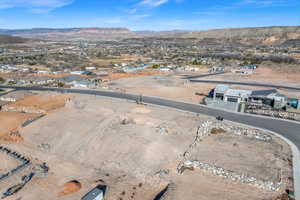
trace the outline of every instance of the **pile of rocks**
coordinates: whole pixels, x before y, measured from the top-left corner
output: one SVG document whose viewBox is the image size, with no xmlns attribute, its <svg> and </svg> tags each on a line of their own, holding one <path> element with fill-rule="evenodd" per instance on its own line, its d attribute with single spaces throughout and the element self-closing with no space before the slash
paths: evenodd
<svg viewBox="0 0 300 200">
<path fill-rule="evenodd" d="M 241 182 L 241 183 L 251 185 L 261 189 L 272 191 L 277 191 L 281 188 L 281 183 L 276 183 L 269 181 L 264 180 L 260 180 L 252 176 L 248 176 L 244 174 L 240 174 L 229 170 L 224 169 L 221 167 L 214 166 L 206 163 L 203 163 L 199 161 L 185 161 L 179 166 L 178 167 L 179 173 L 184 173 L 182 172 L 186 169 L 193 169 L 197 168 L 213 174 L 217 176 L 223 177 L 231 180 Z"/>
<path fill-rule="evenodd" d="M 251 128 L 247 128 L 235 126 L 231 124 L 224 122 L 218 122 L 206 121 L 208 122 L 204 122 L 201 126 L 198 127 L 202 130 L 198 130 L 197 135 L 197 137 L 201 137 L 210 136 L 211 134 L 211 130 L 214 129 L 224 130 L 225 132 L 230 133 L 241 136 L 244 136 L 267 142 L 269 142 L 273 139 L 272 138 L 270 135 L 266 134 L 261 131 L 257 129 Z"/>
<path fill-rule="evenodd" d="M 258 129 L 246 128 L 234 126 L 224 122 L 220 123 L 221 122 L 215 122 L 210 124 L 211 128 L 223 129 L 224 130 L 229 133 L 230 133 L 241 136 L 245 136 L 251 138 L 252 138 L 266 142 L 270 142 L 272 139 L 272 137 L 270 135 L 266 134 L 259 130 Z"/>
<path fill-rule="evenodd" d="M 246 111 L 247 113 L 256 114 L 267 116 L 271 116 L 272 117 L 284 119 L 295 120 L 300 121 L 300 115 L 299 113 L 295 113 L 283 111 L 272 110 L 260 109 L 247 109 Z"/>
<path fill-rule="evenodd" d="M 40 109 L 34 107 L 20 106 L 15 106 L 12 104 L 8 104 L 3 106 L 2 107 L 2 111 L 7 112 L 19 112 L 23 113 L 40 114 L 45 114 L 46 112 L 46 110 Z"/>
</svg>

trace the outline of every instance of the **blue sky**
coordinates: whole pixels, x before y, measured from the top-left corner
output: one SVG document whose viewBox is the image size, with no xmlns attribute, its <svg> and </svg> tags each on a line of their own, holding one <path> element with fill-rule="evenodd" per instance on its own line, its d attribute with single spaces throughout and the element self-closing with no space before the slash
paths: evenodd
<svg viewBox="0 0 300 200">
<path fill-rule="evenodd" d="M 126 27 L 135 30 L 172 30 L 176 29 L 193 30 L 204 30 L 218 28 L 249 27 L 264 26 L 281 26 L 300 25 L 300 0 L 0 0 L 0 28 L 7 28 L 11 29 L 20 28 L 47 27 L 59 28 L 70 27 Z"/>
</svg>

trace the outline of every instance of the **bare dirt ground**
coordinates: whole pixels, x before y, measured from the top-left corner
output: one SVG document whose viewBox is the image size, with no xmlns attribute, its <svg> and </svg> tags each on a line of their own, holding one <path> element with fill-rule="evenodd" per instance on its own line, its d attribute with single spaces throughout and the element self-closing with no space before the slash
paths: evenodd
<svg viewBox="0 0 300 200">
<path fill-rule="evenodd" d="M 168 75 L 160 75 L 146 76 L 126 78 L 121 78 L 117 80 L 114 80 L 108 83 L 108 89 L 115 90 L 122 92 L 141 94 L 153 96 L 157 96 L 182 101 L 194 103 L 198 103 L 202 101 L 205 96 L 209 93 L 211 89 L 215 88 L 218 84 L 200 83 L 189 83 L 183 79 L 183 75 L 170 74 Z M 271 82 L 267 82 L 265 75 L 260 75 L 259 76 L 260 72 L 256 72 L 259 73 L 254 75 L 249 76 L 241 75 L 231 73 L 203 78 L 203 79 L 216 80 L 235 81 L 252 82 L 273 83 Z M 296 92 L 291 90 L 283 89 L 278 89 L 279 92 L 291 98 L 296 98 L 300 99 L 300 92 Z M 240 89 L 256 90 L 271 89 L 267 87 L 239 86 L 233 86 L 233 88 Z M 280 84 L 290 86 L 300 86 L 300 80 L 299 85 L 295 84 L 297 81 L 293 82 L 285 83 L 280 81 L 281 75 L 278 79 L 274 79 L 276 84 Z M 195 74 L 206 73 L 203 71 L 201 72 Z M 299 76 L 300 79 L 300 75 L 296 74 L 295 76 Z M 257 70 L 265 70 L 260 68 Z M 196 96 L 196 93 L 201 94 Z M 262 74 L 268 74 L 267 72 Z M 271 81 L 274 78 L 270 78 Z"/>
<path fill-rule="evenodd" d="M 0 153 L 0 158 L 1 162 L 0 169 L 0 174 L 4 174 L 11 170 L 12 169 L 16 168 L 17 166 L 21 164 L 21 163 L 14 159 L 9 156 L 8 156 L 5 154 Z"/>
<path fill-rule="evenodd" d="M 187 195 L 189 199 L 193 200 L 197 199 L 206 200 L 231 200 L 235 199 L 239 200 L 244 199 L 251 199 L 260 200 L 271 199 L 272 193 L 268 192 L 244 185 L 240 184 L 235 184 L 228 180 L 224 179 L 196 170 L 197 171 L 187 171 L 182 175 L 175 178 L 175 185 L 176 189 L 174 192 L 174 196 L 179 200 L 187 199 Z M 193 194 L 192 198 L 190 194 Z"/>
<path fill-rule="evenodd" d="M 109 89 L 117 90 L 123 92 L 149 95 L 163 97 L 183 101 L 194 103 L 199 103 L 205 96 L 199 96 L 194 94 L 199 92 L 204 94 L 208 94 L 210 90 L 216 86 L 213 84 L 195 84 L 189 83 L 185 80 L 182 80 L 183 76 L 177 75 L 155 75 L 151 76 L 128 78 L 124 78 L 117 80 L 111 81 L 108 85 Z"/>
<path fill-rule="evenodd" d="M 18 144 L 7 144 L 8 147 L 30 157 L 34 161 L 46 162 L 50 168 L 47 178 L 35 178 L 11 199 L 38 200 L 42 196 L 44 200 L 51 200 L 55 199 L 70 200 L 79 199 L 98 184 L 106 184 L 109 188 L 106 199 L 111 200 L 127 200 L 131 199 L 142 200 L 152 200 L 171 180 L 175 185 L 172 200 L 219 199 L 238 200 L 242 199 L 253 200 L 262 199 L 267 200 L 279 196 L 287 185 L 283 185 L 280 191 L 276 192 L 267 191 L 215 176 L 200 170 L 188 171 L 181 175 L 178 174 L 176 169 L 183 153 L 193 141 L 199 126 L 206 121 L 215 119 L 205 116 L 186 113 L 168 109 L 136 104 L 136 103 L 91 96 L 77 96 L 56 112 L 51 113 L 20 130 L 25 142 Z M 229 133 L 212 136 L 203 140 L 199 146 L 193 153 L 194 158 L 203 159 L 211 164 L 224 165 L 228 170 L 245 171 L 261 178 L 270 178 L 277 177 L 278 173 L 277 169 L 283 169 L 287 174 L 291 174 L 291 167 L 288 162 L 275 162 L 279 155 L 290 157 L 291 153 L 287 144 L 273 136 L 273 143 L 267 144 L 241 136 L 233 136 Z M 73 191 L 67 195 L 61 195 L 65 189 L 65 184 L 73 180 L 79 181 L 81 189 Z M 19 181 L 21 176 L 14 176 L 0 183 L 0 192 Z M 233 147 L 233 142 L 238 144 Z"/>
<path fill-rule="evenodd" d="M 273 143 L 267 143 L 265 142 L 242 137 L 228 133 L 221 134 L 213 135 L 204 139 L 204 143 L 201 143 L 197 149 L 192 153 L 192 158 L 196 160 L 200 160 L 205 163 L 212 163 L 217 166 L 221 166 L 226 169 L 230 168 L 232 170 L 240 174 L 244 173 L 246 174 L 250 174 L 257 178 L 261 180 L 270 180 L 274 182 L 279 181 L 280 174 L 278 171 L 277 165 L 272 162 L 280 162 L 273 156 L 279 155 L 283 152 L 288 152 L 284 145 L 277 142 Z M 249 151 L 249 149 L 256 149 L 253 151 Z M 242 163 L 239 161 L 243 160 Z"/>
<path fill-rule="evenodd" d="M 273 69 L 269 67 L 260 66 L 260 67 L 256 69 L 254 74 L 250 75 L 242 75 L 230 73 L 219 75 L 207 77 L 206 77 L 202 79 L 214 80 L 235 81 L 251 82 L 255 82 L 271 84 L 276 84 L 289 86 L 293 86 L 300 87 L 300 73 L 285 72 L 281 72 L 277 70 Z"/>
<path fill-rule="evenodd" d="M 167 74 L 159 71 L 142 71 L 144 72 L 128 73 L 109 73 L 108 76 L 103 77 L 106 78 L 109 80 L 115 80 L 123 78 L 126 78 L 141 77 L 154 75 L 161 74 Z"/>
<path fill-rule="evenodd" d="M 44 93 L 40 95 L 35 95 L 29 96 L 12 103 L 4 105 L 0 114 L 0 141 L 7 143 L 16 143 L 23 142 L 23 138 L 18 132 L 22 127 L 25 122 L 36 119 L 42 115 L 40 114 L 44 114 L 52 112 L 59 108 L 64 107 L 66 101 L 72 98 L 75 95 L 65 95 L 49 93 Z"/>
<path fill-rule="evenodd" d="M 16 112 L 0 112 L 0 137 L 5 135 L 11 132 L 11 131 L 18 130 L 24 122 L 25 122 L 30 119 L 32 119 L 38 116 L 37 114 L 18 113 Z"/>
<path fill-rule="evenodd" d="M 9 104 L 3 106 L 3 110 L 10 111 L 14 111 L 30 113 L 44 113 L 50 112 L 56 109 L 60 108 L 64 106 L 67 100 L 71 99 L 74 95 L 67 95 L 50 93 L 46 93 L 42 95 L 37 95 L 25 97 L 25 98 Z"/>
</svg>

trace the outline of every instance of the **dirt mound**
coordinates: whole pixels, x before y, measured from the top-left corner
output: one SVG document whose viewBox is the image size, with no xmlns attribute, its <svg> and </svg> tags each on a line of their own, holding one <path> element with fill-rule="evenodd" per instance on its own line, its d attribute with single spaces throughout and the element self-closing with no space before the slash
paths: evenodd
<svg viewBox="0 0 300 200">
<path fill-rule="evenodd" d="M 23 138 L 19 133 L 18 131 L 14 131 L 6 135 L 2 135 L 4 136 L 0 137 L 0 141 L 12 143 L 18 143 L 23 142 L 24 139 Z"/>
<path fill-rule="evenodd" d="M 220 128 L 214 128 L 211 130 L 211 134 L 221 134 L 226 132 L 226 131 Z"/>
<path fill-rule="evenodd" d="M 80 182 L 76 180 L 75 180 L 68 182 L 64 184 L 64 189 L 63 191 L 59 193 L 59 197 L 60 196 L 71 194 L 76 192 L 80 190 L 82 186 Z"/>
<path fill-rule="evenodd" d="M 284 194 L 280 195 L 280 196 L 275 198 L 274 200 L 292 200 L 289 196 L 288 194 Z"/>
</svg>

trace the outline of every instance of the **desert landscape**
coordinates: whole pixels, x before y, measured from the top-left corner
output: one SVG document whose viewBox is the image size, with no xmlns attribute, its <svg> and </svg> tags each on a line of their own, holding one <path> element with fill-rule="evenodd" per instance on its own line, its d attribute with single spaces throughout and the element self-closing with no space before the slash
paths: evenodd
<svg viewBox="0 0 300 200">
<path fill-rule="evenodd" d="M 19 127 L 18 131 L 24 140 L 18 142 L 10 141 L 2 141 L 1 145 L 27 156 L 32 163 L 29 167 L 5 180 L 0 182 L 1 193 L 9 185 L 17 183 L 21 176 L 27 173 L 40 163 L 45 162 L 50 169 L 45 177 L 34 177 L 14 198 L 28 200 L 42 195 L 44 199 L 78 199 L 98 184 L 106 184 L 109 188 L 105 199 L 153 199 L 168 186 L 168 192 L 164 194 L 166 199 L 182 199 L 184 194 L 184 199 L 217 199 L 221 198 L 230 199 L 257 199 L 257 195 L 264 199 L 274 199 L 282 194 L 288 188 L 292 188 L 291 151 L 288 145 L 280 139 L 264 131 L 258 131 L 262 136 L 257 139 L 251 137 L 255 130 L 238 124 L 226 122 L 219 122 L 210 117 L 186 113 L 167 109 L 107 98 L 81 95 L 66 99 L 65 106 L 60 106 L 55 111 L 49 112 L 43 117 L 24 127 Z M 197 160 L 211 166 L 215 166 L 264 181 L 268 181 L 274 184 L 274 188 L 251 185 L 237 180 L 233 181 L 225 177 L 221 177 L 206 169 L 187 169 L 179 174 L 178 167 L 182 161 Z M 1 160 L 8 164 L 1 166 L 2 171 L 7 170 L 17 164 L 10 158 L 1 154 Z M 20 108 L 31 107 L 38 104 L 37 100 L 32 105 L 21 103 L 27 100 L 21 100 L 9 106 Z M 40 98 L 49 97 L 64 98 L 62 94 L 48 93 L 39 93 Z M 239 127 L 249 131 L 249 135 L 238 135 L 233 127 Z M 190 146 L 199 134 L 203 134 L 199 143 L 190 150 Z M 208 131 L 200 128 L 208 123 L 212 123 Z M 33 110 L 27 109 L 21 109 L 29 114 Z M 215 124 L 221 123 L 224 128 L 220 128 Z M 15 118 L 19 116 L 12 113 Z M 236 192 L 231 192 L 234 187 Z"/>
<path fill-rule="evenodd" d="M 299 2 L 295 0 L 244 0 L 222 1 L 170 0 L 124 0 L 120 1 L 78 0 L 0 0 L 0 198 L 6 200 L 300 200 L 300 43 Z"/>
</svg>

